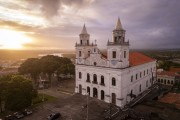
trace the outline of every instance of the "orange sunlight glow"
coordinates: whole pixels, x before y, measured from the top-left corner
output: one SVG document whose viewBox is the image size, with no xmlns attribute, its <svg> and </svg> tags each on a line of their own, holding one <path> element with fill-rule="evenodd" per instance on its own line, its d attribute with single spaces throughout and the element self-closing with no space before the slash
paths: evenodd
<svg viewBox="0 0 180 120">
<path fill-rule="evenodd" d="M 24 33 L 11 30 L 4 29 L 0 29 L 0 49 L 22 49 L 26 48 L 22 45 L 24 44 L 31 43 L 32 41 L 31 39 L 27 37 Z"/>
</svg>

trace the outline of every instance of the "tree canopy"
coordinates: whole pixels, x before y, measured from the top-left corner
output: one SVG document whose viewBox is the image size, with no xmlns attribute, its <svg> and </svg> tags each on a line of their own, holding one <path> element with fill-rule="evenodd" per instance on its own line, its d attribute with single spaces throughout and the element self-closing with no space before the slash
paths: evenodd
<svg viewBox="0 0 180 120">
<path fill-rule="evenodd" d="M 19 110 L 26 107 L 30 106 L 31 104 L 34 92 L 35 92 L 32 85 L 32 81 L 20 75 L 5 75 L 0 77 L 0 102 L 1 112 L 2 110 L 2 103 L 4 103 L 4 107 L 9 110 Z"/>
<path fill-rule="evenodd" d="M 41 72 L 42 73 L 47 74 L 50 82 L 51 82 L 51 80 L 52 74 L 56 74 L 58 79 L 60 74 L 64 74 L 65 75 L 69 74 L 74 75 L 75 71 L 75 67 L 73 63 L 72 63 L 70 59 L 62 57 L 55 56 L 51 55 L 47 55 L 39 59 L 37 58 L 31 58 L 27 59 L 23 64 L 22 63 L 18 70 L 20 74 L 30 74 L 31 78 L 34 79 L 36 84 L 37 84 L 37 78 Z"/>
</svg>

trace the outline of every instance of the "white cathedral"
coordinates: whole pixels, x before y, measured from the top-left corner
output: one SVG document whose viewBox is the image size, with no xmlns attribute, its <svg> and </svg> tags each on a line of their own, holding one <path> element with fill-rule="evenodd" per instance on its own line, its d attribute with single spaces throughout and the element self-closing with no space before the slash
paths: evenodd
<svg viewBox="0 0 180 120">
<path fill-rule="evenodd" d="M 90 35 L 87 31 L 84 24 L 82 31 L 79 35 L 80 39 L 80 43 L 76 43 L 76 68 L 75 66 L 76 74 L 76 79 L 75 92 L 80 94 L 85 95 L 89 94 L 90 97 L 94 97 L 105 102 L 112 103 L 120 107 L 124 106 L 136 97 L 153 85 L 154 81 L 152 80 L 156 73 L 156 60 L 142 54 L 138 52 L 129 52 L 129 41 L 125 41 L 125 31 L 122 26 L 119 18 L 115 27 L 115 28 L 112 32 L 112 40 L 107 42 L 107 55 L 101 53 L 98 48 L 96 43 L 90 43 Z"/>
</svg>

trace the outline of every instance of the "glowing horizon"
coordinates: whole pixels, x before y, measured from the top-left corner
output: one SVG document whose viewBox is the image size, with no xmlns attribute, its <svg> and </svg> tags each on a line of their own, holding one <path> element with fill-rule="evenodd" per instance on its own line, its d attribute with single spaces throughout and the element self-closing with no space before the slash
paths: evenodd
<svg viewBox="0 0 180 120">
<path fill-rule="evenodd" d="M 1 45 L 0 49 L 11 49 L 9 50 L 16 49 L 25 49 L 24 44 L 31 43 L 32 41 L 31 39 L 26 36 L 26 35 L 21 32 L 15 31 L 14 30 L 0 29 L 0 34 L 1 32 L 0 37 L 0 47 Z"/>
</svg>

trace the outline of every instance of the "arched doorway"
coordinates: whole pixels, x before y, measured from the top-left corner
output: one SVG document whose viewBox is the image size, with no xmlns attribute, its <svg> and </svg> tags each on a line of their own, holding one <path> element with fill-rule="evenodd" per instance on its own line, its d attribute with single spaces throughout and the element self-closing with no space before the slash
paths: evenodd
<svg viewBox="0 0 180 120">
<path fill-rule="evenodd" d="M 141 92 L 141 83 L 139 86 L 139 92 Z"/>
<path fill-rule="evenodd" d="M 90 87 L 87 87 L 87 92 L 90 96 Z"/>
<path fill-rule="evenodd" d="M 112 93 L 112 103 L 115 104 L 116 104 L 116 94 L 114 93 Z"/>
<path fill-rule="evenodd" d="M 79 85 L 79 93 L 82 94 L 82 85 Z"/>
<path fill-rule="evenodd" d="M 104 100 L 104 92 L 105 91 L 101 90 L 101 100 Z"/>
<path fill-rule="evenodd" d="M 93 88 L 93 97 L 97 97 L 96 98 L 98 97 L 98 93 L 97 88 Z"/>
</svg>

